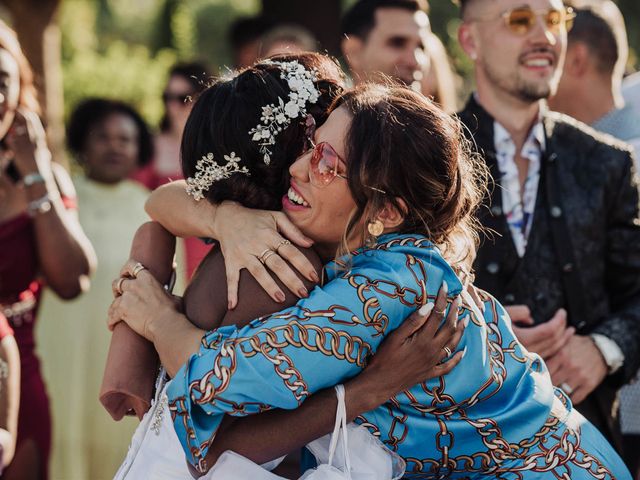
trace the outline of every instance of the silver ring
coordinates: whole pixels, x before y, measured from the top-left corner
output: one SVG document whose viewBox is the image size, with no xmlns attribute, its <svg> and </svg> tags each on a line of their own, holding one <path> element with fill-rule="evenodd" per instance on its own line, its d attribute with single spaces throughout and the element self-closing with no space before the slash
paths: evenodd
<svg viewBox="0 0 640 480">
<path fill-rule="evenodd" d="M 451 350 L 448 346 L 444 346 L 443 349 L 447 355 L 447 357 L 451 356 L 452 355 L 452 351 Z"/>
<path fill-rule="evenodd" d="M 139 262 L 137 263 L 136 263 L 132 271 L 132 274 L 131 274 L 133 278 L 136 278 L 140 271 L 141 271 L 147 268 Z"/>
<path fill-rule="evenodd" d="M 565 382 L 560 383 L 560 387 L 567 395 L 571 395 L 573 391 L 573 389 L 570 385 Z"/>
</svg>

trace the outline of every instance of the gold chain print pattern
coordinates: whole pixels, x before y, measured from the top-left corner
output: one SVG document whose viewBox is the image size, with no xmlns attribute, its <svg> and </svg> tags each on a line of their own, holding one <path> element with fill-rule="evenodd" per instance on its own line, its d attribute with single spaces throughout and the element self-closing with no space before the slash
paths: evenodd
<svg viewBox="0 0 640 480">
<path fill-rule="evenodd" d="M 333 386 L 361 370 L 385 336 L 418 307 L 434 299 L 444 279 L 449 285 L 450 303 L 463 287 L 437 250 L 426 239 L 399 235 L 366 250 L 353 252 L 349 261 L 327 267 L 328 282 L 294 307 L 254 321 L 240 331 L 227 326 L 204 336 L 199 353 L 186 364 L 183 383 L 170 398 L 170 407 L 179 438 L 192 463 L 204 468 L 204 458 L 223 415 L 252 415 L 274 408 L 295 408 L 316 390 Z M 458 313 L 460 321 L 470 320 L 458 348 L 469 348 L 469 353 L 449 375 L 418 384 L 356 420 L 407 460 L 406 478 L 468 478 L 531 479 L 544 474 L 546 478 L 614 479 L 602 460 L 591 454 L 578 414 L 564 397 L 554 391 L 543 362 L 516 341 L 504 310 L 489 294 L 483 294 L 484 314 L 463 301 Z"/>
</svg>

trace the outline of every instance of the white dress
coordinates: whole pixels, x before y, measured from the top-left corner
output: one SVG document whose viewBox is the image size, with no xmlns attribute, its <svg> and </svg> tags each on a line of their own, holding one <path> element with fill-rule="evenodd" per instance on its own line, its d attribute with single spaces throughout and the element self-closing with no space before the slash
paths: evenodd
<svg viewBox="0 0 640 480">
<path fill-rule="evenodd" d="M 342 435 L 342 443 L 337 440 L 331 445 L 333 436 L 340 436 L 340 428 L 346 426 L 344 402 L 344 397 L 339 396 L 343 409 L 339 409 L 334 432 L 310 443 L 308 447 L 321 465 L 318 470 L 306 472 L 302 478 L 313 480 L 347 479 L 386 480 L 398 479 L 404 474 L 405 464 L 401 457 L 389 450 L 363 427 L 352 424 L 348 424 L 349 442 Z M 150 409 L 144 416 L 133 437 L 126 457 L 113 480 L 139 480 L 143 479 L 164 480 L 192 480 L 182 448 L 174 429 L 168 405 L 166 390 L 170 382 L 165 383 L 161 374 L 156 389 L 157 393 Z M 223 453 L 210 471 L 199 479 L 204 480 L 283 480 L 283 477 L 270 473 L 285 457 L 280 458 L 261 466 L 231 451 Z M 335 448 L 339 442 L 343 448 L 341 452 Z M 335 462 L 331 461 L 335 452 Z M 341 416 L 342 424 L 338 424 Z M 335 467 L 327 465 L 333 463 Z"/>
</svg>

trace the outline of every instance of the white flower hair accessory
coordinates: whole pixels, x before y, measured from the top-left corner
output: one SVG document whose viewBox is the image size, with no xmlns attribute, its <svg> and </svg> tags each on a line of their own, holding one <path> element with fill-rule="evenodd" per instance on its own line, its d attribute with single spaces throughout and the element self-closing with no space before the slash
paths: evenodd
<svg viewBox="0 0 640 480">
<path fill-rule="evenodd" d="M 307 115 L 307 103 L 314 104 L 318 101 L 320 93 L 314 83 L 317 79 L 317 72 L 313 70 L 308 70 L 296 60 L 284 62 L 266 60 L 262 62 L 276 65 L 282 70 L 281 77 L 286 80 L 290 91 L 286 102 L 278 96 L 278 104 L 272 104 L 262 107 L 262 114 L 259 125 L 249 131 L 253 141 L 260 143 L 260 152 L 263 156 L 263 160 L 266 165 L 270 164 L 272 152 L 270 147 L 275 145 L 275 137 L 283 130 L 288 127 L 293 119 Z"/>
<path fill-rule="evenodd" d="M 186 180 L 187 185 L 186 192 L 198 201 L 204 198 L 204 192 L 208 190 L 216 182 L 228 178 L 235 173 L 239 173 L 251 176 L 247 167 L 240 167 L 239 164 L 242 158 L 236 156 L 235 152 L 231 152 L 230 155 L 223 155 L 226 161 L 226 165 L 219 165 L 214 159 L 213 153 L 209 153 L 196 162 L 196 178 L 190 177 Z"/>
</svg>

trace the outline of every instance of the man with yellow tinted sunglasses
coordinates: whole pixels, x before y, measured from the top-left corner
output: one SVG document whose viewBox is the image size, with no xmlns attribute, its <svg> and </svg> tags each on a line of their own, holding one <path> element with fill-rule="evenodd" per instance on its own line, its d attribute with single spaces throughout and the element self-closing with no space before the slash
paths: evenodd
<svg viewBox="0 0 640 480">
<path fill-rule="evenodd" d="M 556 91 L 567 49 L 567 34 L 576 15 L 559 0 L 460 0 L 462 23 L 459 30 L 460 45 L 473 61 L 477 89 L 460 115 L 491 170 L 495 184 L 480 215 L 483 225 L 497 232 L 482 240 L 475 265 L 477 285 L 495 295 L 508 308 L 518 340 L 545 360 L 554 381 L 585 416 L 619 448 L 619 429 L 610 414 L 616 391 L 634 375 L 640 365 L 640 225 L 638 186 L 632 174 L 631 150 L 597 135 L 574 119 L 547 110 L 546 99 Z"/>
</svg>

